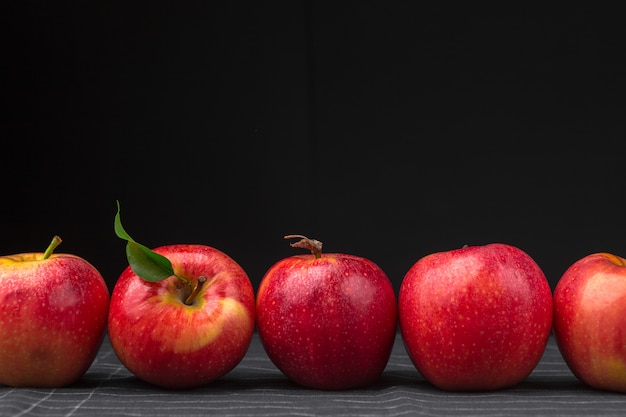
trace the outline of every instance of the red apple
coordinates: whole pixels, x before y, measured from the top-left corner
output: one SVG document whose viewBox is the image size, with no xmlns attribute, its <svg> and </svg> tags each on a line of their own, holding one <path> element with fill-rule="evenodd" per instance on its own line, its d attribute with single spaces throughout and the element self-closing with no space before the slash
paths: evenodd
<svg viewBox="0 0 626 417">
<path fill-rule="evenodd" d="M 210 383 L 232 370 L 245 356 L 254 332 L 254 292 L 247 274 L 235 261 L 223 252 L 210 246 L 195 244 L 166 245 L 152 250 L 134 241 L 121 226 L 119 202 L 114 225 L 117 236 L 127 241 L 126 250 L 129 265 L 121 274 L 113 289 L 108 322 L 109 336 L 114 352 L 126 368 L 143 381 L 166 388 L 180 389 L 197 387 Z"/>
<path fill-rule="evenodd" d="M 532 258 L 520 249 L 506 244 L 495 243 L 490 245 L 465 247 L 461 249 L 430 254 L 418 260 L 409 270 L 404 278 L 399 291 L 399 321 L 402 337 L 411 360 L 425 379 L 441 389 L 452 391 L 481 391 L 498 389 L 515 385 L 528 376 L 540 360 L 548 341 L 552 324 L 552 293 L 545 275 Z"/>
<path fill-rule="evenodd" d="M 310 388 L 333 390 L 361 387 L 371 384 L 380 377 L 388 361 L 395 338 L 397 326 L 397 307 L 395 294 L 387 275 L 373 262 L 364 258 L 346 254 L 321 253 L 321 242 L 301 236 L 290 236 L 285 238 L 302 238 L 291 246 L 311 249 L 312 254 L 296 255 L 278 261 L 265 274 L 258 289 L 256 302 L 258 334 L 269 357 L 279 370 L 294 382 Z"/>
<path fill-rule="evenodd" d="M 612 391 L 626 392 L 626 259 L 609 253 L 595 253 L 581 258 L 566 270 L 556 285 L 554 292 L 554 332 L 558 347 L 568 366 L 577 378 L 592 387 Z"/>
<path fill-rule="evenodd" d="M 246 272 L 231 258 L 217 249 L 203 245 L 180 244 L 157 247 L 153 252 L 162 255 L 171 262 L 175 275 L 157 282 L 147 281 L 136 274 L 130 266 L 123 271 L 114 287 L 111 299 L 108 327 L 112 348 L 124 366 L 141 380 L 163 387 L 180 389 L 197 387 L 216 380 L 234 368 L 245 356 L 254 331 L 254 291 Z"/>
<path fill-rule="evenodd" d="M 84 259 L 72 254 L 51 253 L 61 241 L 56 235 L 46 252 L 23 253 L 0 257 L 0 384 L 17 387 L 62 387 L 75 382 L 83 376 L 93 362 L 104 338 L 109 302 L 109 291 L 103 278 L 97 269 Z"/>
</svg>

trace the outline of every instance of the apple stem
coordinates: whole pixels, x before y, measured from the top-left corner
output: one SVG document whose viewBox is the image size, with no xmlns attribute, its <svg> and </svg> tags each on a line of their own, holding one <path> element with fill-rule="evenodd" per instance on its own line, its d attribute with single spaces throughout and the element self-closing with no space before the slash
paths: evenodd
<svg viewBox="0 0 626 417">
<path fill-rule="evenodd" d="M 199 276 L 196 284 L 192 291 L 189 295 L 184 302 L 187 306 L 192 304 L 207 280 L 206 276 Z"/>
<path fill-rule="evenodd" d="M 44 260 L 49 258 L 52 254 L 56 247 L 58 247 L 62 241 L 62 239 L 57 235 L 55 235 L 52 240 L 51 242 L 45 251 L 43 255 Z"/>
<path fill-rule="evenodd" d="M 319 241 L 314 239 L 310 239 L 305 236 L 301 235 L 285 235 L 284 239 L 300 238 L 301 240 L 297 242 L 289 244 L 292 247 L 302 248 L 310 250 L 315 257 L 317 259 L 321 258 L 322 254 L 322 248 L 323 244 Z"/>
</svg>

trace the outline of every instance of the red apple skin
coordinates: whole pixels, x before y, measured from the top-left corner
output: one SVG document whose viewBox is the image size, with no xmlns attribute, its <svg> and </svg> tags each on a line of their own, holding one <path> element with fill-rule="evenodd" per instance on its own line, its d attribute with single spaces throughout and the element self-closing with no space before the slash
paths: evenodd
<svg viewBox="0 0 626 417">
<path fill-rule="evenodd" d="M 260 338 L 269 358 L 292 381 L 309 388 L 328 390 L 340 390 L 366 386 L 376 381 L 381 375 L 388 361 L 395 338 L 397 327 L 397 306 L 395 293 L 387 276 L 376 264 L 367 259 L 350 255 L 328 253 L 318 259 L 313 255 L 297 255 L 280 260 L 265 273 L 257 292 L 257 327 Z"/>
<path fill-rule="evenodd" d="M 0 384 L 17 387 L 55 388 L 69 385 L 79 380 L 86 372 L 92 363 L 101 345 L 105 333 L 109 301 L 109 291 L 103 278 L 97 269 L 84 259 L 72 254 L 54 254 L 43 260 L 44 253 L 33 252 L 0 257 Z"/>
<path fill-rule="evenodd" d="M 559 279 L 554 291 L 554 335 L 561 353 L 572 372 L 579 380 L 592 387 L 611 391 L 626 392 L 626 259 L 609 253 L 595 253 L 583 257 L 570 266 Z"/>
<path fill-rule="evenodd" d="M 548 341 L 552 324 L 552 292 L 544 273 L 531 257 L 516 247 L 499 243 L 494 243 L 431 254 L 419 259 L 410 269 L 404 278 L 399 291 L 399 321 L 401 333 L 407 352 L 415 366 L 425 379 L 442 390 L 455 391 L 487 391 L 513 386 L 527 377 L 540 360 Z"/>
<path fill-rule="evenodd" d="M 186 296 L 180 288 L 181 281 L 174 276 L 159 282 L 148 282 L 139 277 L 128 266 L 121 274 L 113 289 L 108 323 L 109 337 L 115 353 L 126 368 L 141 380 L 164 388 L 183 389 L 199 387 L 218 379 L 233 369 L 245 357 L 254 331 L 254 290 L 247 274 L 232 258 L 217 249 L 203 245 L 182 244 L 163 246 L 152 250 L 169 259 L 176 274 L 196 283 L 199 276 L 207 276 L 207 282 L 192 305 L 183 304 Z"/>
</svg>

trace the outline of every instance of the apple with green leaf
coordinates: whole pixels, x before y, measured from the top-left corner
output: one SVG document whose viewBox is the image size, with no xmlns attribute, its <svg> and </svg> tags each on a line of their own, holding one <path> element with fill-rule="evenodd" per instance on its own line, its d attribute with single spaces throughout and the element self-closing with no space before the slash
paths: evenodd
<svg viewBox="0 0 626 417">
<path fill-rule="evenodd" d="M 292 381 L 310 388 L 330 390 L 340 390 L 362 387 L 372 384 L 380 377 L 390 356 L 397 328 L 397 307 L 395 293 L 385 272 L 371 260 L 357 256 L 339 253 L 322 253 L 322 242 L 299 235 L 287 235 L 286 239 L 299 238 L 292 246 L 311 250 L 310 254 L 294 255 L 278 261 L 265 273 L 257 292 L 257 328 L 262 343 L 271 361 Z"/>
<path fill-rule="evenodd" d="M 74 254 L 52 253 L 62 240 L 56 235 L 45 252 L 23 253 L 0 257 L 0 384 L 16 387 L 37 387 L 58 388 L 74 383 L 84 375 L 94 360 L 104 338 L 110 297 L 106 283 L 98 270 L 86 260 Z"/>
<path fill-rule="evenodd" d="M 566 363 L 577 378 L 586 384 L 594 388 L 626 393 L 626 259 L 610 253 L 595 253 L 583 257 L 576 261 L 563 273 L 554 290 L 554 335 L 560 351 Z"/>
<path fill-rule="evenodd" d="M 141 380 L 164 388 L 179 389 L 195 388 L 215 381 L 233 369 L 245 356 L 253 335 L 255 323 L 255 300 L 253 288 L 248 276 L 241 266 L 226 254 L 210 246 L 195 244 L 177 244 L 158 247 L 152 250 L 134 241 L 121 226 L 119 203 L 114 225 L 117 236 L 127 241 L 126 252 L 129 264 L 120 275 L 112 292 L 108 325 L 109 336 L 114 352 L 125 367 Z"/>
</svg>

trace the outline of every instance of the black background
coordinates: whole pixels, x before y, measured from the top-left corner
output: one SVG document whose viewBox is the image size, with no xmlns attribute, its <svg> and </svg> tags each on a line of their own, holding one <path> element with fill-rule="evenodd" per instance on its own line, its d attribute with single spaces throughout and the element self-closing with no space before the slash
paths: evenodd
<svg viewBox="0 0 626 417">
<path fill-rule="evenodd" d="M 43 250 L 55 233 L 65 240 L 57 250 L 83 256 L 100 270 L 111 288 L 126 263 L 123 242 L 112 232 L 117 199 L 121 202 L 123 224 L 134 239 L 151 247 L 174 243 L 202 243 L 222 249 L 245 268 L 255 286 L 274 261 L 303 251 L 290 248 L 283 235 L 297 232 L 324 241 L 326 251 L 350 253 L 372 259 L 387 272 L 397 290 L 406 270 L 421 257 L 432 252 L 498 241 L 521 247 L 538 262 L 553 286 L 570 263 L 591 252 L 606 251 L 625 256 L 624 202 L 625 76 L 623 22 L 618 11 L 597 6 L 527 6 L 424 5 L 419 2 L 169 2 L 75 2 L 9 2 L 2 5 L 5 23 L 2 139 L 0 226 L 0 255 Z"/>
</svg>

